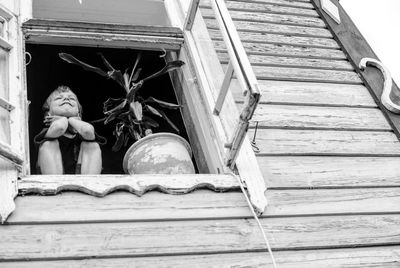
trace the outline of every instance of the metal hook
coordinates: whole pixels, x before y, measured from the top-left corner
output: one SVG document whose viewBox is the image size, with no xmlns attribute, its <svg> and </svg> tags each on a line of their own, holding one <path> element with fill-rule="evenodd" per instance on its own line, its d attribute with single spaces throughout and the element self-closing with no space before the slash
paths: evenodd
<svg viewBox="0 0 400 268">
<path fill-rule="evenodd" d="M 256 140 L 255 142 L 258 128 L 258 123 L 260 122 L 256 121 L 256 125 L 254 134 L 253 139 L 251 142 L 251 144 L 252 148 L 255 153 L 259 153 L 260 151 L 259 147 L 257 145 Z"/>
<path fill-rule="evenodd" d="M 160 58 L 164 58 L 165 57 L 167 53 L 166 49 L 162 48 L 162 52 L 164 53 L 159 56 Z"/>
<path fill-rule="evenodd" d="M 28 66 L 31 62 L 32 60 L 32 57 L 30 53 L 29 52 L 25 52 L 25 56 L 28 56 L 29 58 L 28 62 L 24 65 Z"/>
</svg>

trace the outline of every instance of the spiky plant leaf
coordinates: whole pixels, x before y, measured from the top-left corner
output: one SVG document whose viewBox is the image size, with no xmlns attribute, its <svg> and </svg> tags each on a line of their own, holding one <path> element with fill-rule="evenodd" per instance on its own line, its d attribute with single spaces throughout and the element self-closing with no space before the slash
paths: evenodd
<svg viewBox="0 0 400 268">
<path fill-rule="evenodd" d="M 110 97 L 104 104 L 103 109 L 103 113 L 107 115 L 112 113 L 118 111 L 122 110 L 125 106 L 127 102 L 127 100 L 126 99 L 122 99 L 122 101 L 118 104 L 112 108 L 111 109 L 107 109 L 111 106 L 110 105 L 106 105 L 107 101 L 111 99 Z"/>
<path fill-rule="evenodd" d="M 184 62 L 178 60 L 176 61 L 172 61 L 167 63 L 166 66 L 159 71 L 143 79 L 144 82 L 155 78 L 160 76 L 168 72 L 172 71 L 181 67 L 184 63 Z"/>
<path fill-rule="evenodd" d="M 164 120 L 178 133 L 180 132 L 178 128 L 167 116 L 163 111 L 160 111 L 160 113 L 161 113 Z"/>
<path fill-rule="evenodd" d="M 143 111 L 142 111 L 143 109 L 141 103 L 140 103 L 136 101 L 135 102 L 131 102 L 130 104 L 130 108 L 133 113 L 135 116 L 135 117 L 138 121 L 142 121 L 143 117 Z"/>
<path fill-rule="evenodd" d="M 145 108 L 150 112 L 155 115 L 160 116 L 158 117 L 162 117 L 161 113 L 156 109 L 153 107 L 149 105 L 145 105 Z"/>
<path fill-rule="evenodd" d="M 92 66 L 77 59 L 73 56 L 67 53 L 59 53 L 59 57 L 68 63 L 77 65 L 84 69 L 84 70 L 93 72 L 98 74 L 107 78 L 109 78 L 109 77 L 106 72 L 101 69 L 97 67 Z"/>
<path fill-rule="evenodd" d="M 181 107 L 180 105 L 167 102 L 157 99 L 153 97 L 149 97 L 143 102 L 146 103 L 156 103 L 160 105 L 161 107 L 171 109 L 177 109 Z"/>
<path fill-rule="evenodd" d="M 104 64 L 107 68 L 109 71 L 113 71 L 116 69 L 114 68 L 113 67 L 103 55 L 102 53 L 98 53 L 98 56 L 99 54 Z"/>
</svg>

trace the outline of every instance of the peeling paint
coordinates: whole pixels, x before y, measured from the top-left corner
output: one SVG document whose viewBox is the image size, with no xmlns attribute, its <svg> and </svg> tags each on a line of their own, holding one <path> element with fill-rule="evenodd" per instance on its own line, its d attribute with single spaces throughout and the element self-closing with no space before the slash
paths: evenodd
<svg viewBox="0 0 400 268">
<path fill-rule="evenodd" d="M 132 146 L 129 157 L 125 157 L 124 162 L 124 169 L 128 171 L 131 174 L 192 174 L 195 172 L 193 164 L 191 160 L 191 155 L 190 148 L 182 138 L 174 134 L 166 133 L 164 137 L 161 132 L 157 134 L 154 134 L 145 141 L 140 141 L 139 143 Z M 126 169 L 125 165 L 128 166 Z"/>
</svg>

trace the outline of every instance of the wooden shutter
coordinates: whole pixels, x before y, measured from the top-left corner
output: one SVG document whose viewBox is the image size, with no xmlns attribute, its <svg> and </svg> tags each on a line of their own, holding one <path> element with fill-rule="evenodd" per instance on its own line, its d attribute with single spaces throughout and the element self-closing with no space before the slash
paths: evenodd
<svg viewBox="0 0 400 268">
<path fill-rule="evenodd" d="M 0 21 L 1 25 L 0 30 L 0 157 L 0 222 L 3 223 L 11 212 L 15 209 L 14 199 L 18 192 L 17 181 L 19 172 L 22 171 L 24 161 L 21 155 L 24 142 L 21 115 L 24 114 L 22 105 L 17 105 L 21 102 L 22 84 L 21 80 L 22 50 L 22 41 L 18 19 L 20 14 L 18 1 L 4 0 L 0 0 Z"/>
<path fill-rule="evenodd" d="M 196 83 L 200 85 L 202 95 L 207 111 L 210 120 L 213 124 L 213 128 L 217 134 L 219 144 L 215 147 L 219 149 L 220 155 L 225 163 L 230 165 L 226 147 L 233 146 L 232 137 L 236 137 L 236 132 L 239 118 L 239 114 L 231 93 L 227 92 L 224 103 L 224 107 L 217 116 L 212 114 L 220 93 L 221 85 L 223 85 L 225 75 L 212 42 L 205 24 L 199 11 L 195 11 L 198 1 L 196 0 L 189 1 L 183 0 L 178 1 L 174 0 L 167 0 L 165 2 L 172 24 L 177 27 L 184 29 L 184 36 L 185 42 L 184 49 L 180 56 L 188 53 L 188 58 L 193 66 L 197 77 Z M 250 143 L 247 137 L 243 136 L 242 145 L 238 151 L 236 162 L 237 171 L 242 181 L 246 184 L 253 206 L 259 214 L 265 210 L 267 203 L 264 193 L 266 189 L 265 182 Z M 228 173 L 232 171 L 226 166 L 222 172 Z M 232 22 L 230 27 L 236 32 Z M 242 73 L 235 71 L 236 77 Z M 237 86 L 237 84 L 232 83 L 231 88 Z M 223 1 L 216 1 L 219 3 L 223 5 Z"/>
</svg>

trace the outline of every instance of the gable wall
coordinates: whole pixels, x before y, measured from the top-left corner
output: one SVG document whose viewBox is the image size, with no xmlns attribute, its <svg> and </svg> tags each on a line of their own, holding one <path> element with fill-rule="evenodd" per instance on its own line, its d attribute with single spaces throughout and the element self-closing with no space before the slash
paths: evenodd
<svg viewBox="0 0 400 268">
<path fill-rule="evenodd" d="M 227 2 L 260 83 L 263 97 L 254 119 L 259 122 L 255 141 L 260 149 L 257 158 L 269 188 L 266 193 L 270 205 L 261 220 L 274 252 L 279 267 L 366 267 L 372 265 L 389 267 L 400 260 L 398 227 L 400 223 L 399 158 L 400 147 L 389 125 L 334 39 L 308 0 L 259 0 L 243 1 L 231 0 Z M 120 192 L 99 198 L 77 193 L 65 193 L 52 197 L 28 196 L 16 198 L 17 208 L 5 226 L 0 227 L 0 267 L 22 267 L 28 265 L 32 267 L 79 267 L 91 265 L 97 267 L 187 267 L 191 265 L 198 267 L 264 267 L 271 264 L 259 231 L 240 192 L 214 193 L 207 190 L 200 190 L 187 195 L 175 196 L 152 192 L 140 197 Z M 206 0 L 202 1 L 202 12 L 223 64 L 227 63 L 226 54 Z M 243 102 L 239 93 L 234 92 L 239 107 Z M 254 121 L 249 135 L 252 140 L 255 129 Z"/>
</svg>

